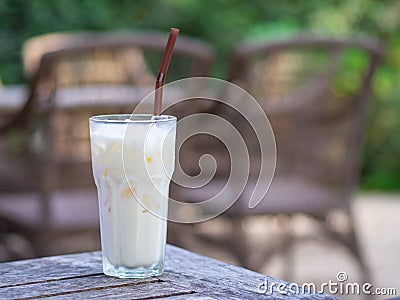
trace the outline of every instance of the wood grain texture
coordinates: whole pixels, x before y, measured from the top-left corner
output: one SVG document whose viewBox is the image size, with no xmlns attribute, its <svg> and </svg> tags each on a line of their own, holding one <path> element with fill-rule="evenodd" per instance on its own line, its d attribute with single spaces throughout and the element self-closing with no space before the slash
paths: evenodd
<svg viewBox="0 0 400 300">
<path fill-rule="evenodd" d="M 102 263 L 100 253 L 92 252 L 89 253 L 77 254 L 49 257 L 5 263 L 0 264 L 0 288 L 10 286 L 44 282 L 77 277 L 102 274 Z"/>
<path fill-rule="evenodd" d="M 195 254 L 177 247 L 169 246 L 167 254 L 165 273 L 162 278 L 162 280 L 173 282 L 189 288 L 197 292 L 206 296 L 216 297 L 218 299 L 245 299 L 266 298 L 272 294 L 262 294 L 258 293 L 258 288 L 259 284 L 264 283 L 266 279 L 270 285 L 274 283 L 274 287 L 273 299 L 337 299 L 331 295 L 321 294 L 311 294 L 307 292 L 299 295 L 288 292 L 287 294 L 281 294 L 276 290 L 279 284 L 288 284 L 287 282 L 260 274 L 246 269 L 224 263 L 220 261 Z"/>
<path fill-rule="evenodd" d="M 215 260 L 172 246 L 167 245 L 165 273 L 160 278 L 138 279 L 120 279 L 106 276 L 102 274 L 101 253 L 95 252 L 59 256 L 5 263 L 0 264 L 0 299 L 150 299 L 154 298 L 183 299 L 244 299 L 267 298 L 273 296 L 274 299 L 336 299 L 331 296 L 323 294 L 311 294 L 307 293 L 298 295 L 291 294 L 283 295 L 274 290 L 273 294 L 260 294 L 257 290 L 260 283 L 267 279 L 269 284 L 285 283 L 273 278 Z"/>
</svg>

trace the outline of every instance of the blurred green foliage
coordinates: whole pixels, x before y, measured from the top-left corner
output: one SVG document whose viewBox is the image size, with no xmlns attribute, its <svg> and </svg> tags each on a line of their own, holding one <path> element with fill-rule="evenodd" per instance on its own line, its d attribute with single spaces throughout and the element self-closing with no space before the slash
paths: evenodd
<svg viewBox="0 0 400 300">
<path fill-rule="evenodd" d="M 374 82 L 373 94 L 365 148 L 362 187 L 372 189 L 400 189 L 400 135 L 395 133 L 400 131 L 400 63 L 400 1 L 396 0 L 333 0 L 329 1 L 311 0 L 282 0 L 278 1 L 252 0 L 245 1 L 237 0 L 134 0 L 0 0 L 0 78 L 4 84 L 19 83 L 24 82 L 21 63 L 21 46 L 26 39 L 32 36 L 49 32 L 81 30 L 138 29 L 151 29 L 167 31 L 171 27 L 179 27 L 183 34 L 204 39 L 215 45 L 217 57 L 212 76 L 225 78 L 229 53 L 238 41 L 280 38 L 308 32 L 330 36 L 344 36 L 354 34 L 368 34 L 381 38 L 387 43 L 388 52 Z M 353 88 L 351 84 L 359 80 L 350 72 L 337 84 L 346 90 Z M 364 58 L 355 54 L 349 55 L 347 63 L 352 66 L 360 66 Z"/>
</svg>

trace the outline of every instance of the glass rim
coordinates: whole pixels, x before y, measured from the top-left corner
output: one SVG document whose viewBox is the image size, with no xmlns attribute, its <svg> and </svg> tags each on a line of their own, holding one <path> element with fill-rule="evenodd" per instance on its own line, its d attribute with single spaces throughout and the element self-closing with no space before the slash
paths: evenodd
<svg viewBox="0 0 400 300">
<path fill-rule="evenodd" d="M 178 119 L 174 116 L 170 115 L 163 115 L 155 116 L 152 114 L 106 114 L 104 115 L 97 115 L 89 117 L 89 122 L 102 123 L 111 123 L 124 124 L 135 123 L 148 124 L 155 123 L 176 121 Z"/>
</svg>

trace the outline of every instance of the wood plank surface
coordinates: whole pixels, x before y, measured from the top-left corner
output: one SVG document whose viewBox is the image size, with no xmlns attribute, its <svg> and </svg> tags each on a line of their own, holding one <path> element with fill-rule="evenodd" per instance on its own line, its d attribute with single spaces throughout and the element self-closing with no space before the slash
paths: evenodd
<svg viewBox="0 0 400 300">
<path fill-rule="evenodd" d="M 261 299 L 271 297 L 275 299 L 334 299 L 334 297 L 323 294 L 312 294 L 306 293 L 296 295 L 292 293 L 285 295 L 273 290 L 273 296 L 269 293 L 263 294 L 258 293 L 258 286 L 266 280 L 271 284 L 286 283 L 276 279 L 199 255 L 190 252 L 173 246 L 167 245 L 165 273 L 161 277 L 145 279 L 120 279 L 106 276 L 102 274 L 101 252 L 94 252 L 59 256 L 5 263 L 0 264 L 0 299 L 150 299 L 154 298 L 183 299 Z"/>
<path fill-rule="evenodd" d="M 321 294 L 311 294 L 308 292 L 296 294 L 292 293 L 288 290 L 288 294 L 280 294 L 277 290 L 279 284 L 288 284 L 287 282 L 257 273 L 252 271 L 199 255 L 190 252 L 176 247 L 170 247 L 167 252 L 166 269 L 162 280 L 173 282 L 189 288 L 206 296 L 214 297 L 217 299 L 244 299 L 267 298 L 271 294 L 260 294 L 258 291 L 258 286 L 267 280 L 270 285 L 274 283 L 274 288 L 273 299 L 337 299 L 331 295 Z"/>
<path fill-rule="evenodd" d="M 93 275 L 98 275 L 102 274 L 102 262 L 100 253 L 94 252 L 88 252 L 90 253 L 77 254 L 58 256 L 4 263 L 0 264 L 0 288 L 10 286 L 37 283 L 84 276 Z"/>
</svg>

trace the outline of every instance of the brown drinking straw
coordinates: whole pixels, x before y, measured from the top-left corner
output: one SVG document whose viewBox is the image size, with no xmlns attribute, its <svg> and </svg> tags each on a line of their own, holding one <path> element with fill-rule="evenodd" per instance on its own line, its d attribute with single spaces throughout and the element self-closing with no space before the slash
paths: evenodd
<svg viewBox="0 0 400 300">
<path fill-rule="evenodd" d="M 156 79 L 155 88 L 154 111 L 154 115 L 156 116 L 160 115 L 162 106 L 162 89 L 170 61 L 175 44 L 179 31 L 179 29 L 175 28 L 171 28 L 170 33 L 168 40 L 162 59 L 159 71 Z"/>
</svg>

